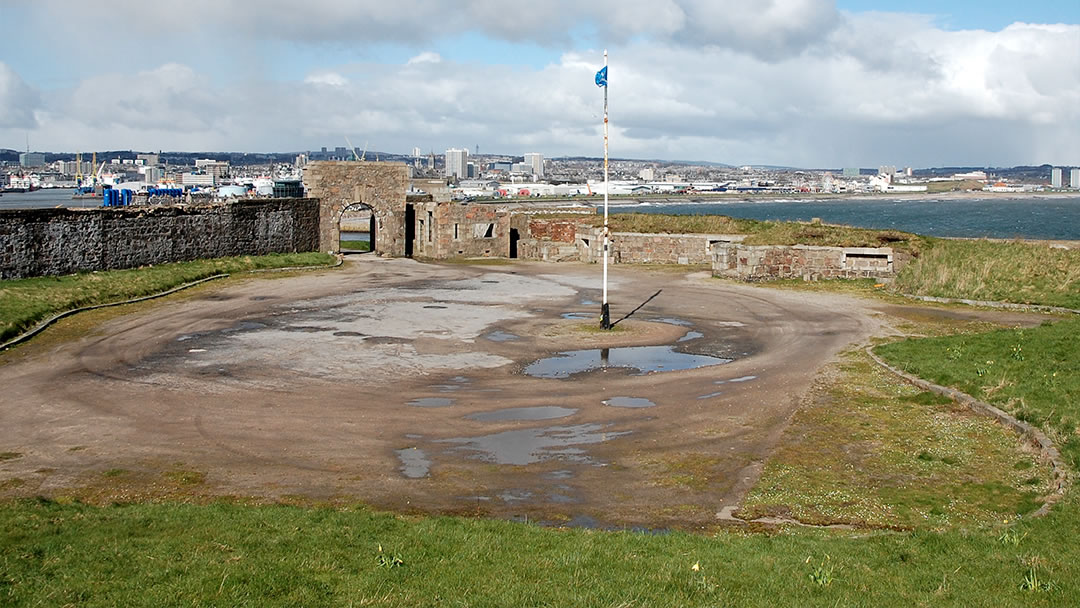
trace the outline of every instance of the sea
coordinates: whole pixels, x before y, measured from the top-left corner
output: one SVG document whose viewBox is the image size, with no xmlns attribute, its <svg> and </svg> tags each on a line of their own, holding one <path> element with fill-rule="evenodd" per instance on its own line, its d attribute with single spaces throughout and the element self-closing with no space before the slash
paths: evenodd
<svg viewBox="0 0 1080 608">
<path fill-rule="evenodd" d="M 1080 196 L 1012 198 L 995 196 L 982 198 L 889 198 L 885 197 L 820 199 L 741 199 L 721 202 L 692 200 L 628 202 L 620 201 L 610 206 L 610 213 L 650 213 L 684 215 L 724 215 L 740 218 L 787 221 L 794 220 L 808 221 L 819 217 L 823 222 L 879 229 L 894 229 L 931 236 L 977 238 L 1064 240 L 1080 241 Z M 93 199 L 71 200 L 71 191 L 58 189 L 23 193 L 4 193 L 0 198 L 0 209 L 64 207 L 95 207 L 101 203 Z"/>
</svg>

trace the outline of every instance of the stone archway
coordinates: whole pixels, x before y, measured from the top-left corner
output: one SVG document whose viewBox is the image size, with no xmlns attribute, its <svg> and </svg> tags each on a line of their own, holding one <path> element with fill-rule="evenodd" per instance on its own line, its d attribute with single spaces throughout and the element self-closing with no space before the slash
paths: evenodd
<svg viewBox="0 0 1080 608">
<path fill-rule="evenodd" d="M 345 208 L 360 203 L 371 207 L 376 227 L 372 250 L 381 256 L 402 257 L 406 255 L 405 230 L 406 193 L 409 187 L 408 168 L 404 163 L 343 161 L 316 161 L 304 168 L 303 180 L 307 196 L 320 199 L 319 250 L 336 253 L 339 247 L 340 228 L 339 221 Z"/>
</svg>

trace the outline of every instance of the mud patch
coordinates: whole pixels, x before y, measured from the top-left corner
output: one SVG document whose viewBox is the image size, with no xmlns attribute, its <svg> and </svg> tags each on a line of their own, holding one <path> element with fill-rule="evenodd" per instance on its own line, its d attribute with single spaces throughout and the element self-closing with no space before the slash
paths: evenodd
<svg viewBox="0 0 1080 608">
<path fill-rule="evenodd" d="M 518 335 L 500 330 L 496 330 L 484 335 L 483 337 L 488 340 L 495 342 L 503 342 L 514 341 L 520 339 Z"/>
<path fill-rule="evenodd" d="M 414 399 L 408 402 L 408 406 L 421 407 L 448 407 L 454 403 L 454 399 L 445 397 L 429 397 Z"/>
<path fill-rule="evenodd" d="M 553 459 L 586 464 L 595 464 L 585 451 L 577 446 L 604 442 L 630 433 L 630 431 L 608 432 L 603 430 L 612 425 L 592 424 L 582 424 L 507 431 L 483 436 L 440 439 L 438 443 L 459 444 L 453 450 L 473 452 L 472 458 L 497 464 L 522 466 Z"/>
</svg>

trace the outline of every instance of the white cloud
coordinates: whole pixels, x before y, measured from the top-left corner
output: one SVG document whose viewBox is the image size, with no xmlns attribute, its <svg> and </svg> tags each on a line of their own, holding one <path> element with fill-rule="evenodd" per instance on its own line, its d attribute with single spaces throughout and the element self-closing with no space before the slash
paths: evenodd
<svg viewBox="0 0 1080 608">
<path fill-rule="evenodd" d="M 694 0 L 606 0 L 582 6 L 562 0 L 514 7 L 492 0 L 455 4 L 418 0 L 409 12 L 384 3 L 308 0 L 305 20 L 280 9 L 285 0 L 239 18 L 242 3 L 217 0 L 215 13 L 253 43 L 270 44 L 276 37 L 293 40 L 303 48 L 328 50 L 294 82 L 255 77 L 239 83 L 212 78 L 198 61 L 170 63 L 133 75 L 93 75 L 69 91 L 46 94 L 37 142 L 50 141 L 53 149 L 96 148 L 271 150 L 302 149 L 342 141 L 343 134 L 386 152 L 480 145 L 483 151 L 519 153 L 528 148 L 549 154 L 600 155 L 601 91 L 591 83 L 601 52 L 575 45 L 569 32 L 582 23 L 593 24 L 601 36 L 610 35 L 612 155 L 623 157 L 671 158 L 834 167 L 844 165 L 1078 163 L 1076 142 L 1080 137 L 1080 25 L 1015 24 L 999 31 L 941 31 L 928 17 L 891 13 L 842 14 L 827 0 L 749 2 Z M 509 40 L 566 45 L 567 51 L 541 68 L 510 67 L 511 58 L 491 57 L 491 63 L 461 62 L 430 51 L 432 39 L 467 30 Z M 0 135 L 12 136 L 35 115 L 17 108 L 39 106 L 32 90 L 0 63 L 0 111 Z M 348 62 L 357 55 L 332 51 L 373 44 L 380 40 L 396 40 L 413 54 L 394 63 Z M 172 7 L 141 4 L 140 19 Z M 195 9 L 210 0 L 191 0 Z"/>
<path fill-rule="evenodd" d="M 38 93 L 24 82 L 22 78 L 4 62 L 0 62 L 0 128 L 32 128 L 36 126 L 35 110 L 40 106 L 40 98 Z"/>
</svg>

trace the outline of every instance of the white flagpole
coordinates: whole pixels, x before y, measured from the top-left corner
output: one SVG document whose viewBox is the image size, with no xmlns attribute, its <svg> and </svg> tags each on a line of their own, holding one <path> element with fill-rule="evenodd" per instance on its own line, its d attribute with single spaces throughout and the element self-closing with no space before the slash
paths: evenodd
<svg viewBox="0 0 1080 608">
<path fill-rule="evenodd" d="M 604 115 L 603 124 L 604 146 L 604 216 L 603 239 L 603 290 L 601 324 L 601 328 L 606 330 L 611 328 L 610 316 L 608 300 L 608 268 L 609 246 L 608 210 L 609 188 L 608 149 L 608 85 L 605 81 L 604 90 Z M 604 62 L 605 76 L 608 63 L 608 54 L 605 48 L 604 53 Z"/>
</svg>

